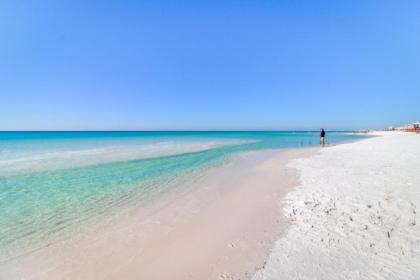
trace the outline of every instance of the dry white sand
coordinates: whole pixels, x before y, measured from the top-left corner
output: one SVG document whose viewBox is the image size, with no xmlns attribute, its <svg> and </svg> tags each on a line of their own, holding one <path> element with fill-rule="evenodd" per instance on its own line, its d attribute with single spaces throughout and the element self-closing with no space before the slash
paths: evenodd
<svg viewBox="0 0 420 280">
<path fill-rule="evenodd" d="M 253 280 L 273 279 L 420 279 L 420 222 L 419 218 L 420 204 L 420 135 L 404 133 L 375 133 L 376 137 L 356 142 L 323 149 L 320 153 L 312 157 L 295 160 L 289 166 L 301 171 L 301 183 L 295 190 L 287 195 L 286 213 L 293 225 L 289 227 L 287 234 L 277 241 L 265 266 L 254 276 Z"/>
<path fill-rule="evenodd" d="M 51 279 L 55 280 L 64 279 L 160 279 L 250 279 L 257 269 L 261 268 L 268 256 L 274 242 L 286 227 L 288 221 L 282 216 L 280 200 L 298 181 L 297 171 L 284 167 L 290 159 L 314 153 L 313 149 L 299 149 L 288 151 L 272 152 L 258 152 L 242 155 L 227 166 L 213 170 L 189 186 L 182 186 L 152 205 L 135 210 L 121 213 L 115 218 L 93 225 L 87 229 L 82 229 L 69 240 L 57 243 L 15 260 L 0 265 L 0 279 Z"/>
</svg>

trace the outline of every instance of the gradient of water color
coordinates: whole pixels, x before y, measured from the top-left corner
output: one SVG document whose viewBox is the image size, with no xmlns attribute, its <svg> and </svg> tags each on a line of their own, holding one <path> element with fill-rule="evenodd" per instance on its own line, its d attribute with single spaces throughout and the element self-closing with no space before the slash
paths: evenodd
<svg viewBox="0 0 420 280">
<path fill-rule="evenodd" d="M 319 144 L 319 132 L 313 132 L 0 132 L 0 253 L 0 262 L 4 262 L 45 246 L 70 232 L 72 228 L 84 222 L 109 213 L 127 205 L 140 205 L 164 192 L 190 175 L 199 173 L 209 167 L 222 164 L 237 153 L 256 150 L 301 147 Z M 333 144 L 359 138 L 363 136 L 348 133 L 335 132 L 328 134 L 327 142 Z"/>
</svg>

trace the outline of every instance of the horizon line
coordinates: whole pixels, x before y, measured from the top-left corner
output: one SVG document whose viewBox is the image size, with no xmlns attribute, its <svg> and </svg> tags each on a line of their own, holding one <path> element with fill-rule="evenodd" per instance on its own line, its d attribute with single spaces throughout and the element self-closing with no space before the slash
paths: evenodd
<svg viewBox="0 0 420 280">
<path fill-rule="evenodd" d="M 319 129 L 299 129 L 295 130 L 283 129 L 278 130 L 272 129 L 259 129 L 241 130 L 237 130 L 233 129 L 231 130 L 223 129 L 221 130 L 0 130 L 0 133 L 9 132 L 313 132 L 321 130 Z M 324 129 L 327 131 L 345 132 L 352 131 L 362 131 L 367 129 Z"/>
</svg>

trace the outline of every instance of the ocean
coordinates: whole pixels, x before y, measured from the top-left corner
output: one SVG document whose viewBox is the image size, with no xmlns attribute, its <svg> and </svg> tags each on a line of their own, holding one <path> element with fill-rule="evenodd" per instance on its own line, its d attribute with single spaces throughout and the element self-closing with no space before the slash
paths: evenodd
<svg viewBox="0 0 420 280">
<path fill-rule="evenodd" d="M 138 207 L 142 205 L 212 167 L 220 166 L 228 162 L 233 156 L 243 152 L 271 149 L 297 148 L 319 145 L 319 132 L 295 132 L 258 131 L 254 132 L 0 132 L 0 262 L 6 262 L 68 237 L 81 225 L 115 212 L 125 207 Z M 327 143 L 332 145 L 364 137 L 360 135 L 344 132 L 327 132 Z"/>
</svg>

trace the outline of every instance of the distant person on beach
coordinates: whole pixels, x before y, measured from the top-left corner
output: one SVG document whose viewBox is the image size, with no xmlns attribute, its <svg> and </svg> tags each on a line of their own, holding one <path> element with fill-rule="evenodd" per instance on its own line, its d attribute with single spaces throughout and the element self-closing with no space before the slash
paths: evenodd
<svg viewBox="0 0 420 280">
<path fill-rule="evenodd" d="M 325 132 L 324 128 L 321 129 L 320 138 L 320 144 L 323 148 L 325 145 Z"/>
</svg>

